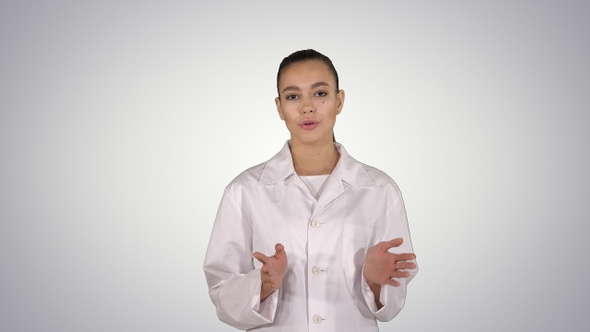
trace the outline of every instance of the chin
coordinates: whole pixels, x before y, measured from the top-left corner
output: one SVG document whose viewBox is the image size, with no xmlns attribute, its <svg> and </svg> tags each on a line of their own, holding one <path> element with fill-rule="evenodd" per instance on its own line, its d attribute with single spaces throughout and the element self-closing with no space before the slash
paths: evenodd
<svg viewBox="0 0 590 332">
<path fill-rule="evenodd" d="M 292 141 L 296 141 L 302 144 L 311 145 L 325 144 L 332 143 L 333 141 L 333 137 L 329 135 L 329 138 L 325 137 L 292 137 L 291 139 Z"/>
</svg>

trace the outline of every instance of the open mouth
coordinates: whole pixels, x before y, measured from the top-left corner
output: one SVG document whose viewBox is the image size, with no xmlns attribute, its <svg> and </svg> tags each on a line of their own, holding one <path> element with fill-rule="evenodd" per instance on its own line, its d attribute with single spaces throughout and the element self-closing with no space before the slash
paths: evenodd
<svg viewBox="0 0 590 332">
<path fill-rule="evenodd" d="M 308 125 L 313 125 L 318 124 L 318 121 L 316 119 L 312 118 L 307 118 L 300 120 L 299 125 L 303 126 L 305 125 L 310 126 Z"/>
<path fill-rule="evenodd" d="M 309 119 L 307 119 L 300 122 L 299 126 L 304 129 L 306 130 L 310 130 L 313 129 L 317 126 L 319 122 L 315 120 Z"/>
</svg>

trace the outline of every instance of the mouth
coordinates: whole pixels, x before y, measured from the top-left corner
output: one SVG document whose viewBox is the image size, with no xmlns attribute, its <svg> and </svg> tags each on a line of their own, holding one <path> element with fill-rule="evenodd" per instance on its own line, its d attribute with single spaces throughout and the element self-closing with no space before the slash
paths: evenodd
<svg viewBox="0 0 590 332">
<path fill-rule="evenodd" d="M 311 119 L 305 119 L 299 123 L 299 126 L 304 129 L 311 129 L 315 128 L 318 124 L 319 123 L 317 120 Z"/>
</svg>

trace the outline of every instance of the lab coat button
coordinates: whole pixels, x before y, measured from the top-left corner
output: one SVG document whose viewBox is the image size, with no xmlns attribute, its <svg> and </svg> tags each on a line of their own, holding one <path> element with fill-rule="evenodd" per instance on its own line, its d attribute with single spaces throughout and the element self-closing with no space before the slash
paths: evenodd
<svg viewBox="0 0 590 332">
<path fill-rule="evenodd" d="M 316 266 L 315 265 L 312 269 L 312 273 L 315 275 L 319 275 L 322 271 L 320 267 Z"/>
<path fill-rule="evenodd" d="M 313 322 L 317 324 L 320 324 L 322 322 L 323 318 L 319 315 L 317 315 L 317 314 L 313 316 Z"/>
<path fill-rule="evenodd" d="M 320 226 L 320 222 L 316 220 L 314 220 L 311 222 L 311 226 L 314 228 L 318 228 Z"/>
</svg>

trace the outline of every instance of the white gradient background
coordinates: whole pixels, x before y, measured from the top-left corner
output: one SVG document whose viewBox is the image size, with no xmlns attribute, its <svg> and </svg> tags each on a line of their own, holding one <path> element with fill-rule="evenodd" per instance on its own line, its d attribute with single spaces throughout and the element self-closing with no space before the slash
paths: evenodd
<svg viewBox="0 0 590 332">
<path fill-rule="evenodd" d="M 336 127 L 336 136 L 357 159 L 382 169 L 396 180 L 404 193 L 414 244 L 421 270 L 410 286 L 406 306 L 394 320 L 381 326 L 382 331 L 588 331 L 590 327 L 589 246 L 590 199 L 590 5 L 584 1 L 371 1 L 320 3 L 309 1 L 84 1 L 1 1 L 0 6 L 0 331 L 234 331 L 217 320 L 201 267 L 222 190 L 239 172 L 274 155 L 289 136 L 274 107 L 276 68 L 283 57 L 300 48 L 314 48 L 333 58 L 348 96 Z"/>
</svg>

